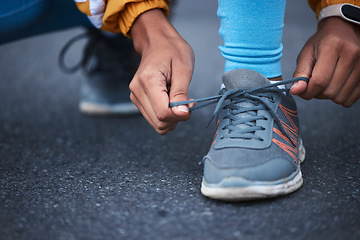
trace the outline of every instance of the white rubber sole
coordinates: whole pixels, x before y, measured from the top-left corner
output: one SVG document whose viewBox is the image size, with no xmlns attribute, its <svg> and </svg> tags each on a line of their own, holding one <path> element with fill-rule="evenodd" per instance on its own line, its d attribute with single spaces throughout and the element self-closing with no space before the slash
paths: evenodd
<svg viewBox="0 0 360 240">
<path fill-rule="evenodd" d="M 224 178 L 220 183 L 215 185 L 211 184 L 207 184 L 203 178 L 201 189 L 202 194 L 208 197 L 215 199 L 227 201 L 244 201 L 267 198 L 270 198 L 288 194 L 295 191 L 301 187 L 303 183 L 302 174 L 300 168 L 295 176 L 291 176 L 287 179 L 283 179 L 279 181 L 273 182 L 254 182 L 238 177 Z M 299 143 L 299 149 L 298 153 L 300 162 L 301 163 L 305 160 L 305 149 L 303 143 L 300 138 Z M 241 187 L 221 187 L 221 185 L 225 183 L 230 182 L 234 183 L 238 182 Z"/>
<path fill-rule="evenodd" d="M 132 103 L 131 102 L 127 103 L 123 103 L 111 105 L 105 105 L 88 102 L 80 102 L 79 107 L 80 112 L 85 114 L 92 115 L 100 115 L 98 116 L 105 115 L 130 115 L 139 113 L 139 111 L 136 106 Z"/>
<path fill-rule="evenodd" d="M 225 188 L 217 187 L 208 187 L 204 181 L 202 182 L 201 190 L 202 194 L 208 197 L 215 199 L 229 201 L 244 201 L 258 199 L 276 197 L 276 196 L 285 195 L 295 191 L 300 188 L 303 182 L 302 175 L 301 171 L 299 171 L 295 178 L 289 181 L 282 184 L 270 185 L 263 183 L 259 182 L 258 185 L 251 186 L 245 187 Z"/>
</svg>

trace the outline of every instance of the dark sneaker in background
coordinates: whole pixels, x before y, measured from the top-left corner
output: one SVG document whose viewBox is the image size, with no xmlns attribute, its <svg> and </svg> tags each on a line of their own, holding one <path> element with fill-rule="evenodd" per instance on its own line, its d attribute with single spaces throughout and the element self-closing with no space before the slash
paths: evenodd
<svg viewBox="0 0 360 240">
<path fill-rule="evenodd" d="M 74 37 L 63 47 L 59 56 L 59 65 L 62 71 L 68 73 L 72 73 L 81 69 L 85 77 L 81 84 L 79 108 L 80 112 L 91 115 L 131 115 L 139 112 L 135 105 L 131 102 L 130 97 L 129 83 L 135 73 L 140 61 L 140 57 L 134 52 L 133 48 L 132 41 L 121 35 L 112 35 L 103 33 L 96 29 L 88 29 L 85 33 Z M 65 63 L 65 57 L 66 53 L 75 42 L 86 37 L 88 40 L 84 48 L 80 62 L 74 66 L 68 67 Z"/>
<path fill-rule="evenodd" d="M 251 70 L 239 69 L 227 72 L 222 76 L 225 87 L 220 94 L 227 94 L 231 92 L 230 97 L 222 103 L 218 117 L 217 128 L 213 143 L 208 153 L 204 158 L 204 175 L 201 190 L 204 195 L 216 199 L 235 201 L 274 197 L 290 193 L 301 187 L 303 181 L 299 163 L 305 159 L 305 150 L 299 135 L 299 124 L 296 105 L 290 93 L 282 90 L 275 86 L 269 87 L 270 83 L 268 79 L 259 73 Z"/>
</svg>

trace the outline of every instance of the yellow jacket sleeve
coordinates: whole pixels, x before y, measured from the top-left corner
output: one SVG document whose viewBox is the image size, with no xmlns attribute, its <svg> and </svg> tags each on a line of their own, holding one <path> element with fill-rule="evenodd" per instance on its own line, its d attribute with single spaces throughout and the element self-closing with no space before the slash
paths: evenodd
<svg viewBox="0 0 360 240">
<path fill-rule="evenodd" d="M 169 7 L 170 0 L 75 0 L 75 2 L 80 11 L 87 15 L 89 19 L 93 24 L 96 27 L 103 30 L 115 33 L 123 33 L 125 36 L 130 37 L 130 30 L 136 18 L 141 14 L 151 9 L 162 9 L 167 16 L 169 13 Z"/>
<path fill-rule="evenodd" d="M 351 4 L 358 6 L 360 6 L 360 0 L 308 0 L 308 2 L 311 8 L 315 11 L 316 15 L 317 19 L 318 18 L 320 11 L 324 8 L 331 5 L 338 4 L 348 3 Z"/>
</svg>

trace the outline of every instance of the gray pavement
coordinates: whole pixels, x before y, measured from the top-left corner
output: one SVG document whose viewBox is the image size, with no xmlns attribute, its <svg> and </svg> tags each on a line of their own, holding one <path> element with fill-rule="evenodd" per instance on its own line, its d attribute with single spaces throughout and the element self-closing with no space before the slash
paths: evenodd
<svg viewBox="0 0 360 240">
<path fill-rule="evenodd" d="M 141 116 L 122 118 L 97 118 L 84 116 L 79 113 L 77 107 L 80 81 L 84 79 L 80 73 L 71 76 L 62 74 L 57 67 L 57 57 L 60 49 L 67 40 L 83 30 L 76 28 L 0 46 L 0 225 L 0 239 L 360 239 L 360 159 L 359 132 L 360 103 L 347 110 L 328 101 L 305 101 L 297 98 L 301 121 L 302 136 L 307 150 L 307 156 L 303 166 L 304 186 L 294 194 L 279 198 L 254 202 L 228 203 L 210 200 L 200 194 L 202 167 L 197 164 L 207 152 L 214 133 L 213 127 L 204 128 L 212 113 L 212 108 L 196 111 L 188 122 L 180 124 L 176 130 L 165 136 L 158 136 Z M 217 48 L 221 41 L 217 33 L 219 25 L 216 15 L 216 1 L 197 1 L 183 0 L 178 3 L 173 21 L 178 30 L 193 47 L 196 55 L 196 67 L 189 95 L 194 98 L 215 95 L 219 88 L 223 61 Z M 304 1 L 288 1 L 284 37 L 284 77 L 291 77 L 297 54 L 306 40 L 315 31 L 314 15 Z"/>
</svg>

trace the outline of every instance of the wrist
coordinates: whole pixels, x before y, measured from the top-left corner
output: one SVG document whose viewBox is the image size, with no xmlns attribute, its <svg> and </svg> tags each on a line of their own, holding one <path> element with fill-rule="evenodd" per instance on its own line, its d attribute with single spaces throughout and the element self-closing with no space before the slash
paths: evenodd
<svg viewBox="0 0 360 240">
<path fill-rule="evenodd" d="M 168 38 L 178 37 L 179 35 L 175 29 L 169 21 L 161 9 L 152 9 L 141 14 L 135 21 L 131 29 L 131 34 L 133 39 L 134 47 L 137 52 L 141 54 L 150 46 L 155 43 L 159 42 L 160 38 L 165 38 L 170 39 Z"/>
<path fill-rule="evenodd" d="M 318 24 L 318 30 L 325 29 L 338 29 L 343 31 L 344 30 L 349 29 L 353 30 L 355 34 L 360 34 L 360 25 L 359 25 L 346 21 L 343 19 L 337 16 L 331 16 L 333 17 L 328 17 L 321 20 Z"/>
</svg>

